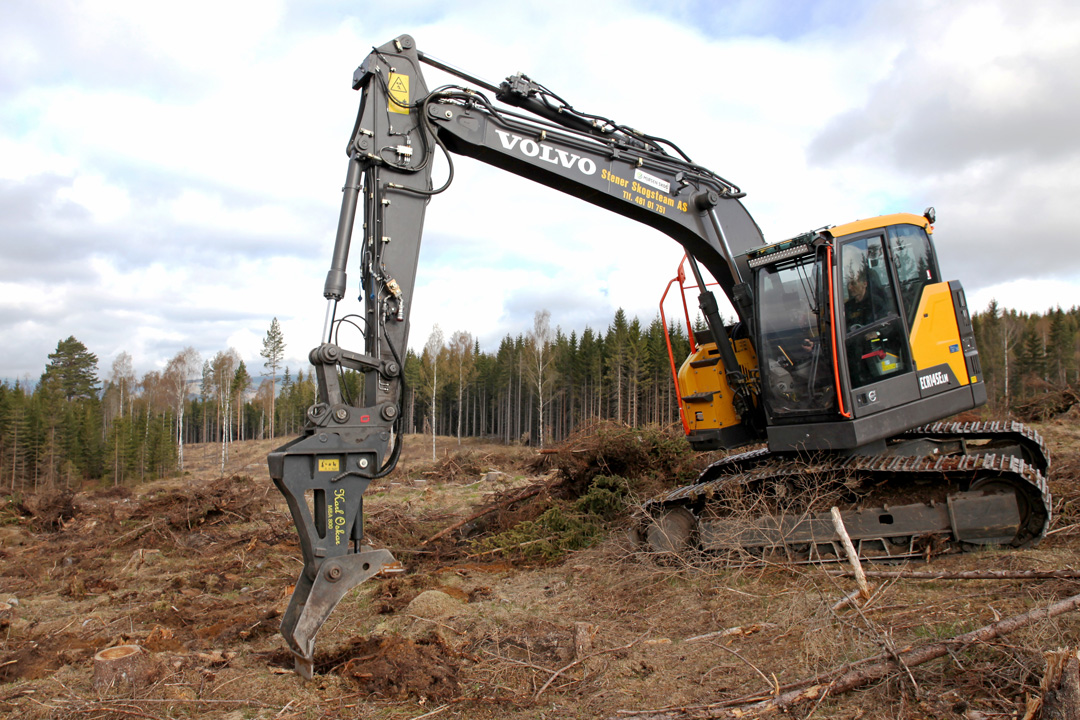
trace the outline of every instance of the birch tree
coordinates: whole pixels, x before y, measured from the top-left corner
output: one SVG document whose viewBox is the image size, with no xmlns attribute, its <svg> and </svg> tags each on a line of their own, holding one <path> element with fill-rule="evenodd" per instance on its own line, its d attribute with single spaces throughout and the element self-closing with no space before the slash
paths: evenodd
<svg viewBox="0 0 1080 720">
<path fill-rule="evenodd" d="M 239 355 L 235 349 L 231 348 L 226 351 L 219 351 L 212 364 L 215 383 L 215 390 L 221 409 L 221 436 L 222 440 L 221 459 L 221 474 L 224 475 L 228 454 L 229 445 L 232 439 L 231 406 L 236 369 L 240 361 Z"/>
<path fill-rule="evenodd" d="M 184 412 L 186 407 L 188 396 L 195 381 L 201 359 L 199 354 L 193 347 L 189 346 L 172 358 L 167 365 L 163 379 L 176 416 L 176 427 L 177 461 L 178 469 L 183 470 L 184 466 L 183 443 L 184 438 L 183 434 Z"/>
<path fill-rule="evenodd" d="M 132 390 L 136 383 L 136 376 L 133 368 L 131 356 L 125 351 L 119 354 L 113 362 L 111 372 L 111 380 L 119 394 L 119 404 L 118 413 L 120 417 L 124 416 L 125 400 L 129 406 L 131 402 Z"/>
<path fill-rule="evenodd" d="M 540 449 L 544 447 L 545 433 L 544 414 L 550 398 L 550 389 L 554 381 L 552 358 L 552 331 L 550 327 L 550 313 L 547 309 L 535 312 L 533 329 L 529 334 L 526 347 L 528 358 L 527 373 L 536 393 L 539 419 L 538 428 L 538 440 Z"/>
</svg>

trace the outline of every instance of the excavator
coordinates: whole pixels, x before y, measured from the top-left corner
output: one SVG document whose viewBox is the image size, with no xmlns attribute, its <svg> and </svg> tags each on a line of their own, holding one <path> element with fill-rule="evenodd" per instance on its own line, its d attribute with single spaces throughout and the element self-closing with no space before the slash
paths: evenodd
<svg viewBox="0 0 1080 720">
<path fill-rule="evenodd" d="M 392 472 L 401 452 L 405 351 L 426 205 L 453 183 L 455 155 L 468 156 L 653 227 L 681 244 L 686 254 L 678 276 L 683 296 L 695 292 L 704 328 L 693 335 L 691 355 L 674 371 L 684 428 L 693 449 L 737 451 L 710 465 L 694 483 L 646 503 L 637 535 L 651 550 L 780 553 L 796 561 L 823 562 L 840 556 L 836 525 L 812 498 L 842 507 L 841 520 L 860 555 L 869 558 L 919 557 L 945 549 L 1030 545 L 1044 536 L 1050 523 L 1049 456 L 1039 434 L 1017 423 L 944 421 L 986 403 L 986 391 L 965 294 L 959 282 L 942 279 L 932 238 L 935 213 L 889 215 L 823 228 L 779 242 L 766 243 L 737 185 L 691 160 L 675 143 L 577 108 L 520 72 L 495 86 L 425 54 L 407 34 L 371 50 L 352 78 L 361 94 L 359 112 L 345 148 L 348 164 L 333 253 L 323 292 L 327 305 L 321 344 L 308 354 L 319 387 L 301 436 L 269 453 L 270 477 L 287 500 L 299 537 L 304 565 L 280 627 L 301 676 L 312 677 L 315 636 L 345 593 L 396 564 L 391 552 L 365 544 L 363 494 L 371 482 Z M 350 252 L 358 256 L 361 311 L 339 315 Z M 420 66 L 434 67 L 462 81 L 429 90 Z M 347 350 L 337 342 L 342 327 L 361 330 L 363 349 Z M 712 287 L 720 287 L 734 311 L 733 321 L 725 322 Z M 446 179 L 435 187 L 432 166 L 440 154 L 447 163 Z M 363 376 L 355 397 L 344 378 L 348 370 Z"/>
</svg>

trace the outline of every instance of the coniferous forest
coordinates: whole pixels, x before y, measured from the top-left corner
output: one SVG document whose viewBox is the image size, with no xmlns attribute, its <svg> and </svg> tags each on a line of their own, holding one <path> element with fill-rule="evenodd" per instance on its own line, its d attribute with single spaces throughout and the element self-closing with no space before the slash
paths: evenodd
<svg viewBox="0 0 1080 720">
<path fill-rule="evenodd" d="M 315 399 L 315 382 L 308 369 L 283 367 L 285 340 L 275 319 L 263 342 L 263 367 L 249 368 L 233 348 L 204 359 L 191 347 L 180 350 L 163 369 L 136 377 L 129 354 L 121 352 L 107 369 L 100 367 L 97 356 L 74 336 L 59 341 L 38 379 L 0 382 L 0 492 L 77 486 L 87 481 L 128 485 L 183 470 L 185 446 L 195 443 L 219 443 L 223 468 L 233 440 L 293 437 L 301 430 L 306 409 Z M 547 311 L 537 312 L 531 332 L 503 339 L 495 351 L 484 351 L 467 331 L 456 331 L 447 341 L 436 328 L 420 353 L 409 351 L 405 371 L 407 386 L 402 409 L 408 432 L 461 437 L 481 436 L 497 442 L 542 445 L 560 441 L 581 425 L 603 419 L 634 425 L 679 423 L 678 407 L 661 319 L 645 324 L 618 311 L 607 329 L 565 333 L 551 326 Z M 1034 315 L 1003 310 L 993 303 L 973 318 L 989 400 L 986 415 L 999 418 L 1012 417 L 1038 400 L 1080 386 L 1080 307 Z M 677 364 L 689 351 L 685 328 L 671 326 L 670 339 Z M 357 397 L 361 379 L 351 372 L 343 380 Z"/>
</svg>

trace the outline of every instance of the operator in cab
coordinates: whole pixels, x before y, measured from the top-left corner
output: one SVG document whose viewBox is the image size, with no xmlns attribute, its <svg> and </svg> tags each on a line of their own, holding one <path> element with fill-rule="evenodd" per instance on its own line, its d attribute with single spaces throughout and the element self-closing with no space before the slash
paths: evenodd
<svg viewBox="0 0 1080 720">
<path fill-rule="evenodd" d="M 849 275 L 847 283 L 847 298 L 845 302 L 845 312 L 848 329 L 864 326 L 875 320 L 881 315 L 886 304 L 881 292 L 872 290 L 868 278 L 868 274 L 865 267 Z"/>
</svg>

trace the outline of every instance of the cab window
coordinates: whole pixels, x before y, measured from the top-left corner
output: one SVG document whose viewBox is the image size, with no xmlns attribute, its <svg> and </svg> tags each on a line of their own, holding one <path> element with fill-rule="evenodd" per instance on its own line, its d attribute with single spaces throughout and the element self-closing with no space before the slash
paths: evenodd
<svg viewBox="0 0 1080 720">
<path fill-rule="evenodd" d="M 932 253 L 929 239 L 923 228 L 913 225 L 896 225 L 891 228 L 888 240 L 889 249 L 899 282 L 900 293 L 904 311 L 909 327 L 913 324 L 924 287 L 940 281 L 938 271 Z"/>
<path fill-rule="evenodd" d="M 759 359 L 768 378 L 765 397 L 770 412 L 775 416 L 816 414 L 831 410 L 835 404 L 835 386 L 832 372 L 831 335 L 828 323 L 828 304 L 822 252 L 759 269 L 758 277 L 760 324 Z"/>
<path fill-rule="evenodd" d="M 898 314 L 885 265 L 883 238 L 878 236 L 858 240 L 845 244 L 843 250 L 843 268 L 842 273 L 844 296 L 845 320 L 848 333 L 873 324 L 889 316 Z"/>
<path fill-rule="evenodd" d="M 895 294 L 886 263 L 884 237 L 872 236 L 857 239 L 843 244 L 841 256 L 841 272 L 846 339 L 846 350 L 852 388 L 856 388 L 909 371 L 911 367 L 904 325 L 899 315 Z"/>
</svg>

